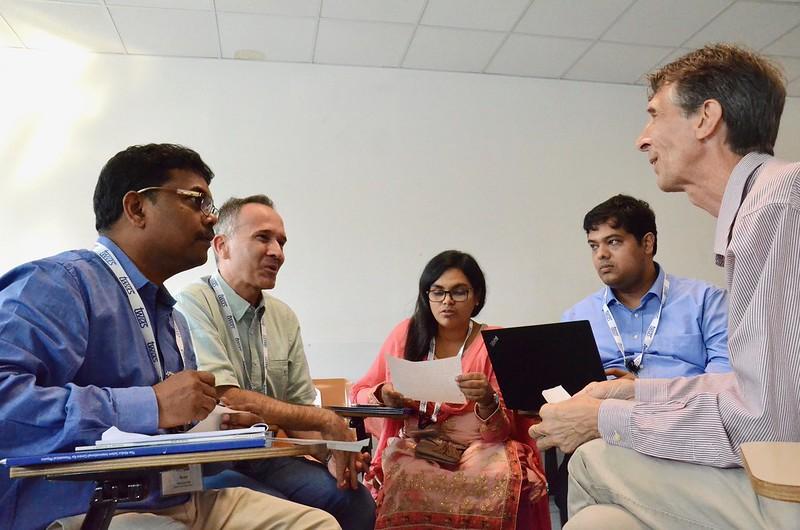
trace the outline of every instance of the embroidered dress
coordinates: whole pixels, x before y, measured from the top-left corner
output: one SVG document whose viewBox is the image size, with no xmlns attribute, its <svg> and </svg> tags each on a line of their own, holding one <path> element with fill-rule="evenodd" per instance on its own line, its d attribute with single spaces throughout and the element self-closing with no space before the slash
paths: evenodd
<svg viewBox="0 0 800 530">
<path fill-rule="evenodd" d="M 376 529 L 465 528 L 506 530 L 535 528 L 550 529 L 545 482 L 535 445 L 527 436 L 516 438 L 515 433 L 524 433 L 509 420 L 513 416 L 505 410 L 501 397 L 500 409 L 484 422 L 475 413 L 475 403 L 457 404 L 442 404 L 437 416 L 439 432 L 449 439 L 468 446 L 457 466 L 443 466 L 415 456 L 416 440 L 404 435 L 405 427 L 410 430 L 418 427 L 418 417 L 409 418 L 404 421 L 373 419 L 367 421 L 367 428 L 379 438 L 374 460 L 366 478 L 375 495 L 378 506 Z M 390 381 L 386 359 L 387 354 L 402 358 L 408 327 L 407 319 L 393 330 L 367 374 L 353 386 L 353 401 L 363 404 L 377 402 L 374 393 L 379 385 Z M 479 334 L 462 354 L 462 372 L 483 372 L 498 393 L 496 379 L 482 338 Z M 432 402 L 427 409 L 429 415 L 433 410 Z"/>
</svg>

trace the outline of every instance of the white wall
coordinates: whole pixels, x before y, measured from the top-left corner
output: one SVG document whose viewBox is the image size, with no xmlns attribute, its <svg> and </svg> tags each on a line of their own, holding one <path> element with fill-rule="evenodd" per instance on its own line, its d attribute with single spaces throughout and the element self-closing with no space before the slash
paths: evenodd
<svg viewBox="0 0 800 530">
<path fill-rule="evenodd" d="M 490 294 L 480 320 L 505 326 L 557 320 L 562 310 L 598 287 L 580 223 L 586 210 L 621 191 L 650 201 L 659 218 L 659 260 L 670 272 L 723 282 L 711 258 L 713 218 L 691 206 L 684 196 L 659 193 L 644 155 L 637 153 L 632 144 L 645 120 L 645 88 L 575 82 L 399 70 L 102 55 L 59 56 L 21 50 L 0 51 L 0 183 L 0 216 L 4 229 L 0 273 L 21 262 L 69 248 L 90 246 L 94 238 L 91 195 L 99 169 L 110 156 L 130 144 L 169 141 L 194 147 L 218 175 L 211 187 L 219 204 L 228 196 L 265 192 L 274 198 L 288 230 L 287 260 L 274 293 L 292 306 L 300 317 L 313 375 L 357 378 L 364 372 L 392 325 L 411 312 L 419 273 L 427 260 L 439 251 L 453 247 L 473 253 L 486 272 Z M 787 102 L 778 155 L 800 160 L 800 100 Z M 210 269 L 208 265 L 170 279 L 168 286 L 174 291 Z"/>
</svg>

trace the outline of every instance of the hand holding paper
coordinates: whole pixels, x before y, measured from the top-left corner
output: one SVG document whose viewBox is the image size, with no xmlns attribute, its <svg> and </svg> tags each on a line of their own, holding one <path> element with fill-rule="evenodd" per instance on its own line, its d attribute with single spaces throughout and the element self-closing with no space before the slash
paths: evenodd
<svg viewBox="0 0 800 530">
<path fill-rule="evenodd" d="M 462 372 L 461 358 L 457 356 L 449 358 L 414 362 L 388 355 L 387 358 L 393 384 L 396 390 L 407 398 L 424 401 L 455 403 L 466 403 L 466 399 L 455 380 Z"/>
</svg>

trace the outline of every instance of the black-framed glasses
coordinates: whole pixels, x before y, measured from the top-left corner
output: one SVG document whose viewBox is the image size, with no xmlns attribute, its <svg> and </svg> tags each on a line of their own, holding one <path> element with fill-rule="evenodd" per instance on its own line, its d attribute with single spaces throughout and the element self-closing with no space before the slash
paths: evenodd
<svg viewBox="0 0 800 530">
<path fill-rule="evenodd" d="M 152 191 L 169 191 L 181 196 L 191 198 L 199 210 L 206 216 L 218 215 L 219 211 L 214 204 L 212 197 L 202 192 L 177 188 L 174 188 L 155 186 L 138 189 L 136 193 L 144 193 Z"/>
<path fill-rule="evenodd" d="M 443 302 L 448 294 L 453 302 L 462 302 L 468 299 L 471 289 L 466 287 L 458 287 L 451 290 L 437 289 L 439 288 L 433 289 L 427 291 L 429 301 L 434 302 Z"/>
</svg>

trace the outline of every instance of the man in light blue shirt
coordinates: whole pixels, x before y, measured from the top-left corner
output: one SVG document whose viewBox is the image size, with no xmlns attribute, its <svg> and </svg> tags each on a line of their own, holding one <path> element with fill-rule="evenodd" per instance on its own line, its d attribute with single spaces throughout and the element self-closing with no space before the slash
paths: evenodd
<svg viewBox="0 0 800 530">
<path fill-rule="evenodd" d="M 654 212 L 645 201 L 619 194 L 596 206 L 586 214 L 583 224 L 595 269 L 605 286 L 566 311 L 562 317 L 562 321 L 589 320 L 606 373 L 618 377 L 667 378 L 730 371 L 727 344 L 727 298 L 726 291 L 702 281 L 669 275 L 654 259 L 657 249 L 657 231 Z M 567 520 L 567 461 L 566 457 L 559 469 L 560 475 L 553 486 L 555 500 L 560 510 L 562 522 Z"/>
<path fill-rule="evenodd" d="M 175 302 L 164 286 L 166 278 L 205 262 L 217 216 L 208 186 L 213 174 L 195 151 L 169 143 L 130 147 L 111 158 L 101 172 L 94 194 L 95 223 L 100 235 L 94 250 L 73 250 L 18 266 L 0 278 L 0 457 L 13 457 L 72 451 L 77 446 L 93 444 L 109 426 L 149 435 L 206 417 L 217 403 L 214 374 L 197 370 L 186 320 L 173 309 Z M 301 527 L 339 529 L 333 518 L 322 512 L 245 489 L 214 490 L 162 497 L 157 473 L 149 475 L 148 500 L 129 507 L 146 513 L 131 513 L 111 519 L 112 530 L 202 526 L 209 528 L 241 529 Z M 49 481 L 42 479 L 10 479 L 7 468 L 0 471 L 0 529 L 77 528 L 95 487 L 91 482 Z"/>
<path fill-rule="evenodd" d="M 639 377 L 664 378 L 730 371 L 727 347 L 727 299 L 725 291 L 703 281 L 669 275 L 654 259 L 658 247 L 655 215 L 647 203 L 629 196 L 617 195 L 594 207 L 583 219 L 594 267 L 605 286 L 566 311 L 561 320 L 589 320 L 604 366 L 610 375 L 621 376 L 630 371 Z"/>
</svg>

